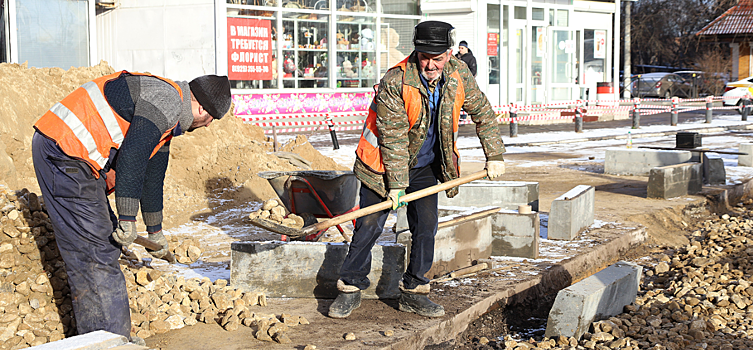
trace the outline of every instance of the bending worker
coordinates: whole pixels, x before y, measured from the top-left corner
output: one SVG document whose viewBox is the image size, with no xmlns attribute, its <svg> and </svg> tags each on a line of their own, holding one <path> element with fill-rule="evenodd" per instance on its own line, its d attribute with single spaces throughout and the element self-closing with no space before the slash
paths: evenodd
<svg viewBox="0 0 753 350">
<path fill-rule="evenodd" d="M 356 152 L 354 171 L 361 183 L 360 204 L 361 209 L 389 199 L 393 202 L 392 210 L 406 204 L 400 200 L 403 195 L 460 177 L 459 155 L 455 142 L 461 108 L 470 114 L 487 159 L 486 168 L 491 179 L 504 173 L 505 166 L 502 155 L 505 151 L 493 110 L 485 95 L 480 91 L 468 67 L 450 53 L 454 38 L 453 27 L 448 23 L 436 21 L 425 21 L 414 27 L 413 42 L 415 49 L 410 56 L 389 70 L 381 80 L 375 100 L 370 109 Z M 399 310 L 430 317 L 444 316 L 444 308 L 428 299 L 429 279 L 424 276 L 433 264 L 434 242 L 438 224 L 437 193 L 411 202 L 407 204 L 407 217 L 412 239 L 409 263 L 400 283 Z M 339 294 L 329 309 L 329 317 L 344 318 L 361 305 L 361 291 L 370 286 L 369 275 L 371 262 L 371 249 L 382 232 L 389 210 L 385 210 L 357 219 L 352 241 L 337 283 Z M 447 191 L 448 197 L 453 197 L 459 191 L 456 187 Z"/>
<path fill-rule="evenodd" d="M 148 252 L 156 258 L 165 258 L 169 244 L 162 233 L 163 183 L 168 163 L 171 138 L 207 125 L 227 113 L 231 104 L 230 86 L 226 76 L 205 75 L 188 82 L 175 82 L 165 78 L 123 71 L 98 78 L 83 85 L 55 105 L 36 122 L 32 145 L 33 161 L 38 182 L 53 226 L 58 247 L 65 264 L 78 333 L 82 334 L 97 330 L 103 330 L 126 336 L 134 342 L 143 343 L 138 337 L 130 337 L 131 325 L 129 303 L 125 280 L 118 263 L 121 247 L 131 245 L 137 236 L 136 217 L 140 208 L 149 239 L 162 245 L 162 249 Z M 118 217 L 113 213 L 107 197 L 114 187 Z"/>
</svg>

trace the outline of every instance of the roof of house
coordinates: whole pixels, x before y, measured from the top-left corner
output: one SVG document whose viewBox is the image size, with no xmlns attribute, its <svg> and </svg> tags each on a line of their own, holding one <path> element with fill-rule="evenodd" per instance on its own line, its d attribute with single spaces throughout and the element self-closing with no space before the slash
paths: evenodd
<svg viewBox="0 0 753 350">
<path fill-rule="evenodd" d="M 738 5 L 734 6 L 718 17 L 695 34 L 700 36 L 711 35 L 724 35 L 747 34 L 753 34 L 753 0 L 740 0 Z"/>
</svg>

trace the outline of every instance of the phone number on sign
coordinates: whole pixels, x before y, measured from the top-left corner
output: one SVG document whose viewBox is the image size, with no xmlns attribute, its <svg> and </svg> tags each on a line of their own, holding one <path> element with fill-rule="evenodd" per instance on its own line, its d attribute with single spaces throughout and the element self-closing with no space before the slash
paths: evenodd
<svg viewBox="0 0 753 350">
<path fill-rule="evenodd" d="M 255 73 L 265 73 L 269 72 L 269 66 L 256 66 L 236 65 L 232 65 L 231 70 L 231 72 L 242 73 L 248 73 L 246 72 Z"/>
</svg>

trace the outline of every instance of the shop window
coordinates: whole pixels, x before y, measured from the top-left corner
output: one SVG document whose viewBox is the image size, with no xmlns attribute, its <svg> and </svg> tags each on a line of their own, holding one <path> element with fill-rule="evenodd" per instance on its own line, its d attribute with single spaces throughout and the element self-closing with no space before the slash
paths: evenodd
<svg viewBox="0 0 753 350">
<path fill-rule="evenodd" d="M 376 27 L 373 17 L 337 16 L 336 51 L 337 58 L 336 71 L 337 87 L 372 87 L 376 80 L 376 53 L 377 47 L 375 31 Z"/>
<path fill-rule="evenodd" d="M 417 0 L 381 0 L 381 8 L 382 12 L 387 14 L 410 15 L 420 15 L 419 10 L 419 4 Z"/>
<path fill-rule="evenodd" d="M 501 57 L 500 52 L 501 48 L 500 43 L 500 5 L 491 4 L 487 4 L 487 39 L 486 46 L 488 59 L 489 79 L 489 84 L 500 84 L 500 61 Z"/>
<path fill-rule="evenodd" d="M 335 10 L 345 12 L 376 12 L 376 0 L 337 0 L 337 6 Z"/>
<path fill-rule="evenodd" d="M 5 11 L 6 11 L 4 0 L 0 0 L 0 63 L 8 62 L 9 58 L 7 54 L 8 50 L 8 45 L 7 41 L 8 39 L 6 34 L 7 32 L 7 23 Z"/>
<path fill-rule="evenodd" d="M 516 6 L 514 9 L 514 19 L 518 19 L 525 20 L 526 18 L 526 7 L 524 7 Z"/>
<path fill-rule="evenodd" d="M 379 47 L 381 64 L 380 71 L 380 75 L 385 73 L 389 69 L 410 55 L 414 48 L 412 42 L 413 29 L 418 22 L 418 19 L 406 19 L 382 18 L 381 29 L 381 41 Z"/>
<path fill-rule="evenodd" d="M 557 10 L 557 13 L 556 26 L 565 27 L 569 26 L 569 11 L 567 10 Z"/>
<path fill-rule="evenodd" d="M 331 67 L 328 59 L 328 47 L 330 43 L 328 30 L 329 26 L 329 16 L 325 15 L 309 13 L 285 13 L 283 23 L 284 32 L 281 41 L 283 52 L 283 67 L 282 71 L 283 87 L 288 88 L 321 88 L 330 87 L 328 71 Z"/>
<path fill-rule="evenodd" d="M 277 6 L 277 1 L 275 0 L 227 0 L 227 4 L 240 5 L 263 6 L 267 6 L 272 7 Z M 283 4 L 285 3 L 284 1 Z"/>
<path fill-rule="evenodd" d="M 545 20 L 545 10 L 542 8 L 532 8 L 532 20 L 536 20 L 541 21 Z"/>
<path fill-rule="evenodd" d="M 88 1 L 50 0 L 25 0 L 16 2 L 18 61 L 23 62 L 28 61 L 29 66 L 38 67 L 57 67 L 64 68 L 89 66 L 89 32 Z"/>
</svg>

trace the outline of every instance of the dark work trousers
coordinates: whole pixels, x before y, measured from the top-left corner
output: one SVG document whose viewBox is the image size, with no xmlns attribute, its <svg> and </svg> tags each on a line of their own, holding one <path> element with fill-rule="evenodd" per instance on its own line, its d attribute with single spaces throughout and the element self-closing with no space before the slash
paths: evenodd
<svg viewBox="0 0 753 350">
<path fill-rule="evenodd" d="M 424 276 L 430 269 L 433 263 L 435 239 L 438 224 L 437 193 L 407 203 L 407 218 L 412 239 L 409 263 L 402 279 L 405 288 L 412 289 L 419 285 L 428 284 L 430 280 Z M 372 255 L 370 251 L 381 234 L 390 209 L 364 216 L 356 220 L 355 228 L 349 250 L 341 268 L 340 277 L 345 284 L 355 286 L 362 290 L 366 289 L 371 285 L 367 276 L 370 272 Z M 409 186 L 406 190 L 406 194 L 414 192 L 437 184 L 437 179 L 430 165 L 423 167 L 409 170 Z M 387 200 L 365 186 L 361 186 L 360 195 L 360 207 L 363 208 Z"/>
<path fill-rule="evenodd" d="M 131 322 L 128 296 L 124 277 L 119 267 L 120 245 L 110 237 L 118 221 L 107 200 L 105 179 L 101 175 L 99 179 L 94 177 L 90 168 L 85 162 L 66 156 L 54 141 L 36 132 L 32 142 L 33 163 L 43 197 L 54 231 L 57 244 L 66 268 L 78 334 L 101 330 L 123 335 L 130 339 Z"/>
</svg>

